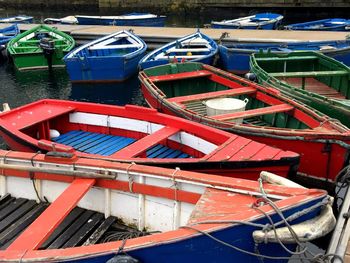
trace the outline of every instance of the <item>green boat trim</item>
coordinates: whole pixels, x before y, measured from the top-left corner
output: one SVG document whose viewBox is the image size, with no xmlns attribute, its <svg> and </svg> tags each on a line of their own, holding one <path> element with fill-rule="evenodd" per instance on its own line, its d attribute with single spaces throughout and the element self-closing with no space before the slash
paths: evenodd
<svg viewBox="0 0 350 263">
<path fill-rule="evenodd" d="M 18 35 L 8 43 L 7 50 L 12 58 L 17 69 L 21 70 L 36 69 L 47 69 L 51 65 L 54 67 L 64 67 L 65 65 L 62 57 L 74 48 L 75 44 L 75 40 L 70 36 L 54 28 L 44 25 L 39 25 Z"/>
<path fill-rule="evenodd" d="M 282 93 L 295 99 L 331 117 L 339 120 L 350 128 L 350 68 L 337 60 L 316 52 L 311 52 L 299 51 L 286 54 L 277 54 L 269 52 L 265 53 L 260 52 L 252 55 L 250 61 L 251 72 L 255 74 L 259 83 L 279 89 Z"/>
</svg>

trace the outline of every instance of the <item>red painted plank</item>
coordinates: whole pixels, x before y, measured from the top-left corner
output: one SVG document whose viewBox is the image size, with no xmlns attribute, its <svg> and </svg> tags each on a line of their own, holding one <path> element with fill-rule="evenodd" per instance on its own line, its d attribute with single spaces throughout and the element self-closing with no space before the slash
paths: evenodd
<svg viewBox="0 0 350 263">
<path fill-rule="evenodd" d="M 242 87 L 243 83 L 237 82 L 240 80 L 235 80 L 235 81 L 231 79 L 224 77 L 219 76 L 219 75 L 214 74 L 210 76 L 209 79 L 215 82 L 225 86 L 227 87 L 234 88 Z"/>
<path fill-rule="evenodd" d="M 40 122 L 51 119 L 58 116 L 74 111 L 74 107 L 70 107 L 50 104 L 35 104 L 25 110 L 9 112 L 7 116 L 2 118 L 8 123 L 10 123 L 13 128 L 19 130 Z"/>
<path fill-rule="evenodd" d="M 222 121 L 240 118 L 248 118 L 256 116 L 282 112 L 294 110 L 294 107 L 287 104 L 279 104 L 281 105 L 276 105 L 267 107 L 249 110 L 232 113 L 224 114 L 213 116 L 211 116 L 211 118 L 219 120 L 224 120 Z"/>
<path fill-rule="evenodd" d="M 150 76 L 149 79 L 154 82 L 171 81 L 176 80 L 189 78 L 204 77 L 210 76 L 212 73 L 206 70 L 197 70 L 199 71 L 184 72 L 182 73 L 170 74 L 158 76 Z"/>
<path fill-rule="evenodd" d="M 248 87 L 242 87 L 238 88 L 219 91 L 205 93 L 182 96 L 170 98 L 169 97 L 168 101 L 178 103 L 182 103 L 196 100 L 211 99 L 217 97 L 225 96 L 228 95 L 232 96 L 236 96 L 244 94 L 248 94 L 256 92 L 256 89 Z"/>
<path fill-rule="evenodd" d="M 55 229 L 64 219 L 76 205 L 85 194 L 95 183 L 95 179 L 75 179 L 69 186 L 26 230 L 6 249 L 9 250 L 34 250 L 40 247 L 42 243 L 46 240 Z"/>
<path fill-rule="evenodd" d="M 112 155 L 108 156 L 114 158 L 131 158 L 136 156 L 142 153 L 148 149 L 149 148 L 159 143 L 170 136 L 171 136 L 180 131 L 180 129 L 178 128 L 167 126 L 151 134 L 146 136 L 139 140 L 126 147 Z"/>
</svg>

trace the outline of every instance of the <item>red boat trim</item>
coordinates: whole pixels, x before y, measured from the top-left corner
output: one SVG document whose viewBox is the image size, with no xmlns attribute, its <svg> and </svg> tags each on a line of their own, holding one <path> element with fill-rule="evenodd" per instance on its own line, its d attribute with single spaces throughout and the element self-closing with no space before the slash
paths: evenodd
<svg viewBox="0 0 350 263">
<path fill-rule="evenodd" d="M 240 87 L 242 88 L 238 88 L 220 91 L 210 92 L 202 94 L 198 94 L 183 96 L 175 97 L 167 99 L 169 102 L 182 103 L 197 100 L 201 100 L 205 99 L 212 98 L 229 95 L 232 96 L 236 96 L 240 95 L 247 94 L 255 93 L 257 91 L 255 89 L 248 87 Z"/>
<path fill-rule="evenodd" d="M 70 185 L 27 229 L 6 249 L 8 250 L 33 250 L 38 249 L 49 236 L 55 229 L 64 219 L 77 204 L 80 200 L 85 194 L 95 183 L 95 179 L 75 179 Z"/>
<path fill-rule="evenodd" d="M 204 77 L 212 75 L 213 74 L 209 71 L 205 70 L 199 70 L 197 71 L 180 73 L 170 74 L 159 76 L 154 76 L 150 77 L 151 81 L 154 82 L 158 82 L 175 80 L 192 78 L 199 77 Z"/>
<path fill-rule="evenodd" d="M 171 136 L 179 132 L 181 130 L 180 129 L 172 127 L 167 126 L 153 133 L 148 135 L 117 152 L 116 153 L 109 156 L 111 158 L 131 158 L 143 153 L 149 148 L 161 142 Z"/>
</svg>

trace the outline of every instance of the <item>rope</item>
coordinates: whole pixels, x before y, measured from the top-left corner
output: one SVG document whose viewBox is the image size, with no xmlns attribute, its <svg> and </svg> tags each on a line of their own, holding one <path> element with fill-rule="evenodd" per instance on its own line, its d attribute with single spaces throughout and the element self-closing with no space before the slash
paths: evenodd
<svg viewBox="0 0 350 263">
<path fill-rule="evenodd" d="M 291 258 L 287 257 L 283 257 L 271 256 L 263 255 L 256 253 L 243 249 L 240 248 L 221 240 L 215 237 L 208 233 L 193 227 L 189 226 L 182 226 L 179 228 L 185 228 L 193 230 L 206 236 L 223 245 L 238 251 L 242 253 L 247 254 L 253 256 L 259 257 L 267 259 L 278 260 L 287 260 Z"/>
<path fill-rule="evenodd" d="M 135 165 L 135 162 L 133 162 L 127 167 L 126 172 L 128 176 L 129 186 L 129 190 L 132 194 L 133 193 L 133 189 L 134 177 L 129 173 L 129 169 L 134 165 Z"/>
<path fill-rule="evenodd" d="M 171 176 L 172 176 L 173 185 L 170 187 L 174 187 L 174 200 L 176 201 L 178 200 L 177 195 L 178 186 L 176 181 L 175 176 L 178 171 L 180 171 L 180 168 L 178 167 L 176 167 L 174 171 Z"/>
</svg>

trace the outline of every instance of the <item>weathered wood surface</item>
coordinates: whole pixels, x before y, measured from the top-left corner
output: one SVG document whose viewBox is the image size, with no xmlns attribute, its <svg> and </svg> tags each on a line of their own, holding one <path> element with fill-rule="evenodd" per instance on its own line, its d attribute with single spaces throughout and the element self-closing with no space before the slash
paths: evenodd
<svg viewBox="0 0 350 263">
<path fill-rule="evenodd" d="M 289 41 L 295 42 L 300 41 L 311 41 L 334 40 L 344 40 L 349 33 L 343 32 L 331 32 L 309 31 L 270 30 L 245 30 L 241 29 L 237 30 L 231 29 L 220 29 L 200 28 L 201 32 L 215 39 L 219 39 L 223 32 L 229 32 L 229 37 L 224 39 L 231 41 L 258 41 L 264 42 L 273 40 L 282 42 Z M 159 27 L 155 29 L 154 27 L 135 27 L 107 26 L 85 25 L 53 25 L 58 28 L 58 29 L 70 34 L 75 38 L 80 39 L 92 39 L 118 31 L 125 29 L 127 30 L 132 29 L 134 33 L 144 38 L 145 42 L 152 41 L 167 42 L 175 38 L 177 38 L 194 33 L 198 29 L 194 28 L 168 27 Z M 35 24 L 20 24 L 19 26 L 21 31 L 27 30 L 35 26 Z M 6 24 L 2 25 L 2 27 L 9 26 Z"/>
</svg>

